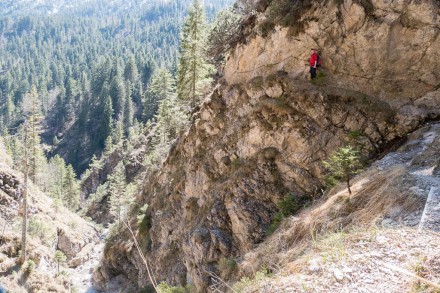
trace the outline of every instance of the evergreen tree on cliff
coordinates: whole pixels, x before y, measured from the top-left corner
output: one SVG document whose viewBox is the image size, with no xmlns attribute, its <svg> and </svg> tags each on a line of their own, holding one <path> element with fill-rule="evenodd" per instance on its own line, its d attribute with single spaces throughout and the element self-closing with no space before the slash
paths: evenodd
<svg viewBox="0 0 440 293">
<path fill-rule="evenodd" d="M 206 91 L 212 80 L 209 76 L 213 69 L 212 65 L 208 64 L 205 50 L 206 46 L 206 42 L 207 28 L 203 8 L 199 0 L 195 0 L 190 8 L 189 14 L 183 26 L 181 36 L 181 52 L 178 68 L 178 77 L 177 92 L 179 99 L 191 100 L 191 106 L 194 107 L 197 101 Z"/>
</svg>

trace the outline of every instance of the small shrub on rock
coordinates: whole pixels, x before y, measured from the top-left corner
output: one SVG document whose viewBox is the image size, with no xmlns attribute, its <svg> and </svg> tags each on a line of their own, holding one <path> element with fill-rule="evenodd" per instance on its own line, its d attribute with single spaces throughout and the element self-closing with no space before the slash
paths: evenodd
<svg viewBox="0 0 440 293">
<path fill-rule="evenodd" d="M 24 269 L 24 273 L 27 275 L 31 275 L 35 270 L 36 266 L 35 262 L 32 260 L 27 260 L 23 268 Z"/>
</svg>

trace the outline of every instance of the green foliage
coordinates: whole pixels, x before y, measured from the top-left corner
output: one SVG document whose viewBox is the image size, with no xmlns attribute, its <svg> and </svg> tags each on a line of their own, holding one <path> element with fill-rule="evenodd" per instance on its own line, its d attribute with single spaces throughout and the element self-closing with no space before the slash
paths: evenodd
<svg viewBox="0 0 440 293">
<path fill-rule="evenodd" d="M 172 98 L 175 94 L 176 89 L 175 80 L 170 71 L 165 68 L 160 68 L 155 70 L 153 74 L 148 88 L 146 92 L 146 96 L 144 108 L 144 116 L 146 120 L 151 120 L 158 111 L 159 101 Z"/>
<path fill-rule="evenodd" d="M 137 218 L 137 223 L 139 231 L 141 234 L 145 234 L 148 233 L 148 232 L 151 227 L 151 214 L 150 216 L 147 212 L 148 207 L 148 203 L 141 208 L 139 210 Z"/>
<path fill-rule="evenodd" d="M 279 25 L 290 28 L 290 32 L 293 36 L 304 30 L 304 24 L 301 20 L 301 13 L 308 9 L 312 6 L 313 1 L 309 0 L 302 1 L 280 0 L 271 1 L 266 11 L 266 19 L 260 25 L 260 30 L 263 36 L 267 36 L 275 27 L 277 25 Z"/>
<path fill-rule="evenodd" d="M 297 212 L 302 206 L 300 202 L 300 198 L 297 196 L 290 194 L 289 194 L 280 201 L 278 205 L 279 211 L 285 216 L 291 215 Z"/>
<path fill-rule="evenodd" d="M 35 271 L 36 267 L 36 263 L 32 260 L 27 260 L 23 267 L 24 271 L 25 274 L 30 275 Z"/>
<path fill-rule="evenodd" d="M 63 263 L 66 262 L 67 258 L 63 252 L 59 250 L 57 250 L 54 255 L 54 260 L 59 263 Z"/>
<path fill-rule="evenodd" d="M 189 10 L 189 14 L 184 23 L 182 28 L 180 40 L 181 44 L 181 50 L 178 68 L 177 87 L 177 93 L 179 98 L 185 100 L 189 100 L 193 108 L 203 95 L 207 93 L 212 80 L 209 76 L 213 73 L 213 67 L 207 61 L 206 51 L 207 33 L 207 26 L 205 22 L 205 17 L 202 5 L 199 0 L 195 0 Z"/>
<path fill-rule="evenodd" d="M 91 169 L 96 171 L 101 170 L 104 164 L 102 160 L 97 159 L 97 158 L 94 154 L 93 156 L 90 163 L 90 167 Z"/>
<path fill-rule="evenodd" d="M 60 273 L 60 264 L 65 263 L 67 260 L 67 258 L 63 252 L 59 250 L 57 250 L 54 255 L 54 259 L 57 263 L 57 270 L 58 276 Z"/>
<path fill-rule="evenodd" d="M 109 177 L 108 180 L 109 184 L 108 189 L 110 197 L 110 213 L 117 218 L 118 222 L 121 220 L 128 207 L 130 194 L 126 191 L 128 191 L 126 183 L 125 168 L 123 162 L 119 162 L 114 171 Z"/>
<path fill-rule="evenodd" d="M 267 229 L 265 233 L 267 237 L 268 236 L 272 234 L 277 230 L 281 223 L 284 219 L 285 217 L 281 212 L 277 212 L 272 220 L 272 222 Z"/>
<path fill-rule="evenodd" d="M 190 293 L 191 291 L 192 290 L 188 287 L 176 286 L 171 286 L 166 283 L 167 282 L 163 282 L 159 284 L 157 288 L 158 293 Z"/>
<path fill-rule="evenodd" d="M 233 289 L 236 292 L 243 292 L 248 288 L 259 283 L 260 282 L 265 280 L 271 276 L 269 271 L 266 266 L 263 265 L 261 269 L 254 274 L 256 275 L 252 278 L 246 277 L 241 278 L 240 281 L 234 284 Z"/>
<path fill-rule="evenodd" d="M 66 166 L 65 162 L 60 156 L 56 155 L 56 156 L 50 159 L 47 166 L 47 170 L 48 176 L 46 177 L 46 181 L 48 188 L 49 193 L 57 202 L 56 204 L 62 203 L 65 206 L 74 212 L 78 208 L 80 201 L 80 197 L 79 182 L 76 178 L 76 174 L 71 165 Z"/>
<path fill-rule="evenodd" d="M 360 172 L 362 165 L 360 161 L 360 152 L 350 146 L 342 147 L 337 150 L 332 154 L 330 156 L 328 160 L 323 162 L 323 164 L 329 171 L 327 182 L 332 183 L 338 180 L 345 180 L 347 184 L 347 189 L 351 195 L 350 180 L 353 175 Z"/>
<path fill-rule="evenodd" d="M 44 238 L 48 236 L 49 232 L 49 227 L 43 222 L 36 217 L 38 216 L 31 216 L 29 219 L 28 229 L 28 233 L 32 236 L 39 238 Z"/>
<path fill-rule="evenodd" d="M 225 279 L 229 278 L 229 277 L 237 268 L 237 261 L 233 258 L 221 258 L 218 263 L 217 267 L 220 272 L 220 276 Z"/>
<path fill-rule="evenodd" d="M 283 220 L 287 217 L 296 213 L 307 204 L 308 200 L 303 197 L 296 196 L 292 194 L 289 194 L 282 199 L 278 204 L 278 211 L 273 218 L 272 222 L 269 226 L 266 231 L 266 236 L 268 236 L 275 232 L 275 231 L 279 226 Z"/>
<path fill-rule="evenodd" d="M 93 203 L 99 203 L 109 194 L 108 189 L 109 183 L 108 181 L 104 183 L 100 185 L 99 185 L 95 193 L 91 194 L 90 194 L 87 204 L 90 205 Z"/>
<path fill-rule="evenodd" d="M 62 154 L 66 161 L 74 167 L 77 172 L 82 172 L 93 154 L 100 154 L 113 125 L 122 118 L 126 136 L 135 119 L 144 123 L 144 103 L 145 92 L 148 88 L 152 72 L 156 66 L 170 69 L 174 72 L 177 65 L 180 29 L 191 0 L 157 1 L 127 5 L 123 0 L 75 3 L 75 7 L 66 8 L 65 4 L 60 4 L 58 13 L 52 14 L 43 11 L 45 6 L 31 1 L 26 5 L 7 0 L 8 4 L 0 6 L 5 18 L 0 21 L 0 38 L 2 42 L 0 49 L 0 131 L 7 129 L 15 131 L 16 127 L 22 123 L 25 112 L 26 96 L 35 89 L 46 128 L 44 136 L 45 143 L 54 145 L 51 155 Z M 232 3 L 232 0 L 207 0 L 207 12 L 210 18 L 220 9 Z M 108 96 L 112 99 L 111 111 L 107 100 Z M 147 119 L 151 119 L 157 112 L 152 112 Z M 60 141 L 51 141 L 57 135 Z M 112 122 L 108 118 L 112 111 Z"/>
<path fill-rule="evenodd" d="M 73 211 L 75 211 L 78 209 L 80 202 L 80 192 L 79 183 L 77 179 L 74 171 L 72 165 L 68 165 L 66 169 L 65 176 L 63 184 L 64 194 L 63 199 L 66 206 L 68 208 Z"/>
<path fill-rule="evenodd" d="M 223 10 L 218 14 L 213 22 L 210 26 L 208 38 L 208 51 L 210 56 L 216 56 L 218 59 L 220 55 L 224 54 L 231 49 L 231 45 L 232 45 L 238 41 L 241 35 L 240 32 L 242 19 L 242 15 L 236 9 L 232 8 L 227 9 Z"/>
</svg>

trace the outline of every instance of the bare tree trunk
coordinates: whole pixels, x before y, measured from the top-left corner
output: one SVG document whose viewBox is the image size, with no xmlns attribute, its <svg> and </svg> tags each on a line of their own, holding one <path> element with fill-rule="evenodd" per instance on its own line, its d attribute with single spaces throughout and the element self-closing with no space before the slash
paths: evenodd
<svg viewBox="0 0 440 293">
<path fill-rule="evenodd" d="M 23 201 L 22 236 L 22 246 L 20 262 L 22 265 L 26 261 L 27 255 L 27 230 L 28 212 L 27 203 L 28 181 L 28 151 L 27 147 L 28 137 L 28 127 L 27 122 L 25 122 L 24 129 L 24 180 L 23 197 Z"/>
<path fill-rule="evenodd" d="M 347 188 L 350 196 L 352 193 L 350 187 L 350 176 L 351 175 L 347 174 L 347 180 L 346 178 L 347 186 Z"/>
</svg>

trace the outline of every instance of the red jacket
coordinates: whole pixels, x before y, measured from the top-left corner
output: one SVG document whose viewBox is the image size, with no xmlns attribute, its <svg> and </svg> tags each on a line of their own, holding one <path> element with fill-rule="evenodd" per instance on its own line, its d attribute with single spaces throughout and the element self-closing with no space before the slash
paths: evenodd
<svg viewBox="0 0 440 293">
<path fill-rule="evenodd" d="M 315 61 L 317 66 L 318 64 L 317 65 L 318 61 L 318 55 L 317 53 L 313 53 L 310 59 L 310 65 L 311 67 L 315 66 Z"/>
</svg>

